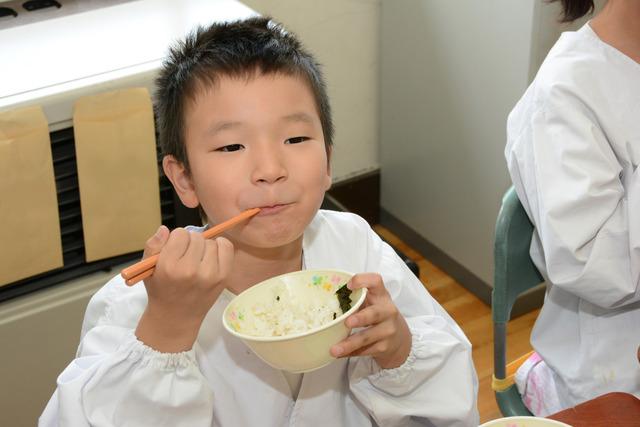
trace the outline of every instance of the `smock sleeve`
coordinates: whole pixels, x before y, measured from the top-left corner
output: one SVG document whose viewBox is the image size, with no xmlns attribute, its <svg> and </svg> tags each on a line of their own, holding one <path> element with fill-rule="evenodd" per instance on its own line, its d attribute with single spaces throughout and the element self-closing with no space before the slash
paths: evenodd
<svg viewBox="0 0 640 427">
<path fill-rule="evenodd" d="M 349 361 L 349 373 L 350 389 L 380 426 L 476 426 L 480 423 L 477 408 L 477 378 L 471 355 L 471 345 L 458 325 L 428 293 L 422 284 L 408 268 L 391 247 L 369 229 L 367 251 L 367 272 L 379 272 L 395 304 L 408 323 L 412 338 L 410 354 L 404 364 L 395 369 L 381 369 L 372 357 L 352 357 Z"/>
<path fill-rule="evenodd" d="M 533 107 L 528 113 L 527 125 L 516 134 L 510 133 L 506 152 L 508 165 L 516 190 L 536 228 L 540 244 L 540 256 L 545 262 L 538 266 L 552 284 L 593 304 L 605 308 L 619 307 L 638 301 L 640 297 L 638 282 L 640 278 L 640 173 L 633 165 L 625 164 L 624 156 L 617 156 L 609 140 L 615 135 L 606 136 L 594 112 L 568 90 L 559 88 L 551 91 L 546 101 Z"/>
<path fill-rule="evenodd" d="M 146 304 L 146 294 L 143 286 L 127 287 L 118 275 L 101 289 L 91 300 L 87 309 L 81 335 L 81 341 L 76 357 L 58 377 L 56 389 L 39 420 L 39 427 L 65 426 L 210 426 L 212 422 L 213 395 L 198 367 L 198 345 L 189 351 L 175 354 L 157 352 L 144 344 L 135 337 L 134 331 Z"/>
</svg>

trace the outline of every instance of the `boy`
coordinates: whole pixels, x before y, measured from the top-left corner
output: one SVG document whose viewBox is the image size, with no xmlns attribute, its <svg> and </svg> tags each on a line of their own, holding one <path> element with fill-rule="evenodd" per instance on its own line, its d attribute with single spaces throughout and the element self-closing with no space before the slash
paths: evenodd
<svg viewBox="0 0 640 427">
<path fill-rule="evenodd" d="M 427 292 L 388 245 L 384 244 L 358 216 L 318 210 L 331 181 L 329 164 L 333 131 L 324 83 L 317 64 L 293 36 L 266 18 L 254 19 L 200 29 L 172 51 L 158 79 L 158 112 L 160 139 L 165 153 L 163 168 L 186 207 L 200 207 L 210 223 L 218 223 L 248 208 L 261 207 L 261 213 L 214 240 L 203 240 L 198 228 L 169 230 L 162 226 L 147 243 L 144 256 L 160 253 L 155 273 L 141 286 L 127 287 L 118 275 L 94 296 L 87 310 L 77 359 L 59 376 L 58 387 L 40 420 L 42 425 L 75 425 L 265 426 L 325 424 L 335 426 L 406 425 L 477 426 L 476 394 L 477 382 L 471 358 L 471 346 L 460 329 Z M 358 331 L 330 349 L 337 362 L 307 374 L 291 374 L 272 369 L 222 329 L 221 313 L 234 295 L 265 279 L 303 268 L 334 268 L 357 272 L 379 271 L 355 275 L 348 286 L 369 288 L 365 307 L 345 321 Z"/>
</svg>

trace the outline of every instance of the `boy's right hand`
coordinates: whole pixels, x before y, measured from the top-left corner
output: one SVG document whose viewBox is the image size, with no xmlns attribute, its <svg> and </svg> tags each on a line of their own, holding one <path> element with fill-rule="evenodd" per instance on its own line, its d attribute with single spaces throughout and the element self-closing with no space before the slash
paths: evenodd
<svg viewBox="0 0 640 427">
<path fill-rule="evenodd" d="M 178 228 L 170 232 L 165 226 L 161 226 L 156 233 L 146 243 L 143 258 L 160 253 L 153 276 L 143 280 L 148 296 L 148 304 L 138 324 L 136 335 L 140 341 L 160 352 L 175 353 L 191 349 L 198 333 L 201 323 L 223 289 L 221 282 L 230 272 L 233 260 L 234 250 L 232 243 L 223 237 L 208 240 L 203 238 L 201 233 L 192 233 L 182 228 Z"/>
</svg>

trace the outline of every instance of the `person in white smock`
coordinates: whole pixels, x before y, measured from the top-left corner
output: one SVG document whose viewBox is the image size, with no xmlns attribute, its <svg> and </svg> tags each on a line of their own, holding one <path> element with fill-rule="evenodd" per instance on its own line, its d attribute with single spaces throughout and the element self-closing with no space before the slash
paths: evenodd
<svg viewBox="0 0 640 427">
<path fill-rule="evenodd" d="M 163 169 L 187 207 L 200 207 L 212 225 L 256 206 L 261 212 L 215 240 L 204 240 L 198 227 L 169 231 L 163 226 L 146 244 L 144 257 L 160 253 L 154 274 L 142 284 L 128 287 L 118 275 L 93 296 L 86 313 L 77 356 L 58 378 L 57 388 L 39 420 L 42 427 L 61 426 L 275 426 L 478 426 L 477 379 L 471 356 L 471 346 L 463 332 L 430 295 L 389 245 L 383 242 L 362 218 L 352 214 L 318 210 L 331 181 L 329 161 L 333 131 L 325 86 L 317 64 L 292 35 L 268 19 L 256 18 L 199 29 L 173 48 L 160 73 L 157 105 L 159 134 L 164 153 Z M 286 374 L 267 365 L 237 339 L 224 332 L 221 315 L 233 296 L 266 278 L 301 269 L 332 268 L 355 272 L 348 286 L 369 288 L 364 307 L 345 321 L 356 332 L 330 349 L 336 362 L 307 374 Z"/>
<path fill-rule="evenodd" d="M 596 17 L 577 31 L 563 33 L 542 64 L 534 80 L 508 117 L 506 155 L 509 171 L 518 196 L 535 227 L 530 252 L 532 259 L 547 281 L 547 290 L 543 307 L 532 332 L 531 341 L 536 353 L 517 371 L 516 382 L 526 404 L 534 414 L 544 416 L 612 391 L 621 391 L 640 396 L 640 364 L 637 357 L 640 336 L 640 173 L 637 169 L 640 159 L 640 1 L 610 0 Z M 594 7 L 591 1 L 567 0 L 563 2 L 567 20 L 578 19 Z"/>
</svg>

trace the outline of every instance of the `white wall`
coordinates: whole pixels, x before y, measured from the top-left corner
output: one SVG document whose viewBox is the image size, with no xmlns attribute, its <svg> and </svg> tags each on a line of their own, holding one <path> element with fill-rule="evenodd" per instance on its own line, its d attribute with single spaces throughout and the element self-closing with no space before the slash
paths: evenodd
<svg viewBox="0 0 640 427">
<path fill-rule="evenodd" d="M 551 45 L 555 42 L 561 29 L 557 23 L 558 5 L 546 5 L 540 0 L 443 1 L 435 0 L 382 0 L 381 49 L 381 135 L 382 207 L 487 283 L 493 283 L 493 232 L 502 194 L 511 185 L 503 155 L 507 115 L 525 90 Z"/>
<path fill-rule="evenodd" d="M 316 57 L 323 66 L 333 112 L 336 133 L 334 153 L 332 164 L 334 183 L 350 177 L 379 167 L 378 148 L 379 36 L 380 0 L 244 0 L 245 4 L 263 14 L 270 15 L 300 37 L 303 43 Z"/>
<path fill-rule="evenodd" d="M 74 357 L 79 341 L 81 324 L 89 298 L 120 268 L 115 268 L 113 272 L 98 272 L 56 287 L 33 293 L 28 296 L 14 299 L 0 304 L 0 341 L 2 348 L 0 355 L 0 425 L 15 427 L 31 427 L 36 425 L 39 416 L 56 387 L 56 378 Z"/>
</svg>

